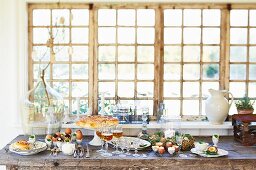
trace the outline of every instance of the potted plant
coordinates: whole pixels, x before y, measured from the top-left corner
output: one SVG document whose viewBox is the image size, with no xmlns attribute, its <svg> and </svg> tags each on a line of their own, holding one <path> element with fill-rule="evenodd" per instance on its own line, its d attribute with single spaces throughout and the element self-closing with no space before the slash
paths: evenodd
<svg viewBox="0 0 256 170">
<path fill-rule="evenodd" d="M 254 108 L 253 107 L 254 101 L 251 101 L 249 97 L 248 98 L 247 96 L 239 100 L 235 103 L 238 113 L 239 114 L 252 114 L 254 112 Z"/>
</svg>

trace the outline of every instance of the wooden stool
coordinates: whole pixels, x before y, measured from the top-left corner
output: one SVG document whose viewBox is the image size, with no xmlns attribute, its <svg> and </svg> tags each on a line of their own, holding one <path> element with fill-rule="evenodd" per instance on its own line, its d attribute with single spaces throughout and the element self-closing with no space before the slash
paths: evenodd
<svg viewBox="0 0 256 170">
<path fill-rule="evenodd" d="M 239 142 L 243 144 L 242 145 L 246 146 L 250 146 L 256 144 L 256 126 L 252 124 L 254 123 L 252 122 L 256 122 L 256 115 L 252 114 L 247 114 L 243 115 L 239 114 L 236 114 L 232 116 L 232 123 L 234 131 L 234 139 Z"/>
</svg>

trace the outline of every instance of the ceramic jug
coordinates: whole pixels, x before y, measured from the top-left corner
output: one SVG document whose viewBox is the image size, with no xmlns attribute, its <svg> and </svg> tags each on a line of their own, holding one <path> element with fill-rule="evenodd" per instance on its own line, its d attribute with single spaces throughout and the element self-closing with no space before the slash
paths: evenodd
<svg viewBox="0 0 256 170">
<path fill-rule="evenodd" d="M 209 89 L 210 96 L 207 98 L 205 108 L 205 112 L 208 119 L 211 124 L 223 124 L 228 115 L 229 110 L 231 105 L 233 101 L 233 94 L 226 90 L 219 90 Z M 231 95 L 231 102 L 229 103 L 227 99 L 223 96 L 227 93 Z"/>
</svg>

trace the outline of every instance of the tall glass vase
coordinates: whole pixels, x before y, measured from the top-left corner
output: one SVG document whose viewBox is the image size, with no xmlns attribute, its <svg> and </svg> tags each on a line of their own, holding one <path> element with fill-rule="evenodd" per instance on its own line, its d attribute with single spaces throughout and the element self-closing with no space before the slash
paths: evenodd
<svg viewBox="0 0 256 170">
<path fill-rule="evenodd" d="M 40 128 L 47 128 L 47 133 L 50 134 L 57 133 L 55 132 L 60 131 L 62 121 L 64 113 L 64 101 L 62 96 L 52 88 L 51 89 L 50 85 L 44 80 L 45 70 L 42 70 L 42 72 L 40 76 L 38 81 L 33 89 L 29 91 L 25 97 L 25 101 L 24 102 L 22 119 L 23 129 L 25 134 L 32 134 L 36 133 L 33 129 Z"/>
</svg>

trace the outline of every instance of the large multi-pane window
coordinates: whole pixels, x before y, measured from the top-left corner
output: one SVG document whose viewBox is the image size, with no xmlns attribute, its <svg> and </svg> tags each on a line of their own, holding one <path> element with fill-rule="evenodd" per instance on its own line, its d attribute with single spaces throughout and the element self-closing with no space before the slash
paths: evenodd
<svg viewBox="0 0 256 170">
<path fill-rule="evenodd" d="M 230 11 L 230 58 L 229 62 L 230 68 L 230 74 L 229 89 L 233 94 L 236 99 L 240 99 L 246 95 L 252 98 L 256 99 L 256 10 L 238 9 L 234 9 Z M 235 112 L 235 105 L 232 106 L 232 111 Z"/>
<path fill-rule="evenodd" d="M 154 55 L 155 33 L 155 9 L 99 9 L 98 14 L 98 90 L 100 94 L 105 93 L 105 96 L 113 100 L 117 97 L 119 97 L 121 104 L 127 105 L 131 107 L 135 105 L 146 105 L 150 107 L 150 113 L 153 114 L 154 73 Z"/>
<path fill-rule="evenodd" d="M 130 107 L 137 105 L 149 106 L 151 115 L 157 115 L 157 109 L 160 102 L 165 102 L 168 114 L 173 116 L 192 115 L 204 115 L 205 100 L 208 96 L 208 89 L 226 89 L 232 92 L 236 100 L 246 95 L 252 98 L 256 97 L 256 12 L 256 6 L 247 6 L 248 9 L 240 9 L 238 4 L 233 10 L 231 5 L 224 4 L 212 5 L 198 4 L 198 6 L 163 4 L 114 5 L 104 4 L 33 4 L 29 5 L 29 88 L 32 89 L 38 78 L 39 65 L 42 69 L 50 63 L 45 76 L 52 86 L 64 96 L 65 102 L 70 112 L 75 113 L 77 104 L 80 100 L 80 111 L 85 112 L 90 108 L 95 115 L 101 109 L 100 96 L 105 95 L 106 110 L 111 111 L 111 105 L 119 99 L 123 105 Z M 230 114 L 235 113 L 235 108 L 233 103 Z"/>
</svg>

